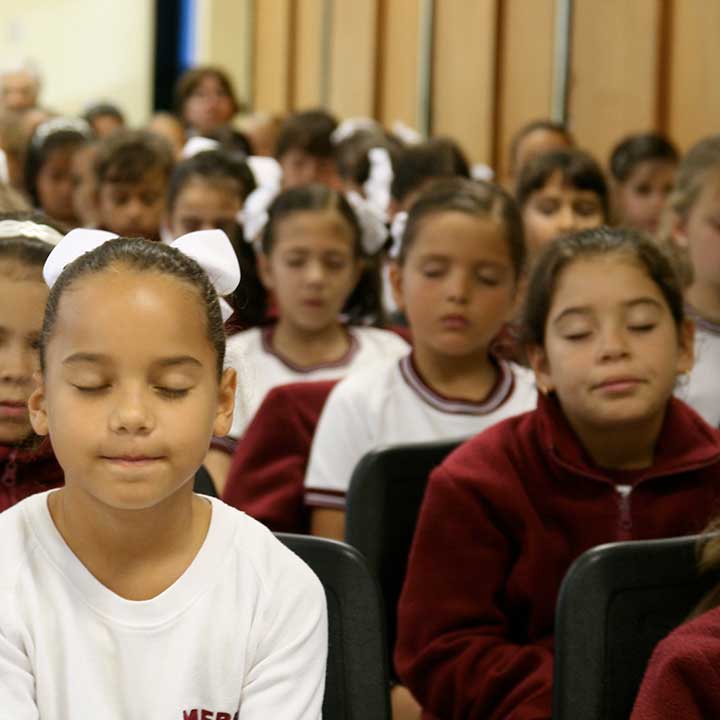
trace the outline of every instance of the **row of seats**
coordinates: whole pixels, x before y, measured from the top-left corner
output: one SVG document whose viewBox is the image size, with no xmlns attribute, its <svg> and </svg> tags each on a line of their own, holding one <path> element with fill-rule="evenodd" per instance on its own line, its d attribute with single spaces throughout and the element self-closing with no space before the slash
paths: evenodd
<svg viewBox="0 0 720 720">
<path fill-rule="evenodd" d="M 278 534 L 279 538 L 313 568 L 325 587 L 328 604 L 330 642 L 323 717 L 329 720 L 389 720 L 390 662 L 396 635 L 396 609 L 415 525 L 430 470 L 458 445 L 454 441 L 382 448 L 366 455 L 354 471 L 347 499 L 346 543 L 299 535 Z M 699 575 L 696 568 L 697 535 L 692 537 L 607 544 L 589 550 L 575 562 L 566 575 L 559 594 L 556 617 L 553 717 L 557 720 L 615 720 L 629 716 L 647 662 L 656 643 L 685 619 L 700 598 L 719 581 L 716 574 Z"/>
</svg>

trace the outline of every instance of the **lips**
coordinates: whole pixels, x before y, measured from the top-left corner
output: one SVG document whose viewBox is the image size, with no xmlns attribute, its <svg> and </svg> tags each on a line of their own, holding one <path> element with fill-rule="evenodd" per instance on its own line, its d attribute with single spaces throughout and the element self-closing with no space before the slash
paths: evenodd
<svg viewBox="0 0 720 720">
<path fill-rule="evenodd" d="M 441 317 L 440 320 L 441 325 L 446 329 L 453 330 L 465 330 L 469 325 L 469 321 L 464 315 L 450 314 Z"/>
<path fill-rule="evenodd" d="M 101 459 L 106 461 L 112 465 L 123 468 L 145 468 L 154 464 L 164 459 L 164 456 L 132 454 L 123 454 L 121 455 L 102 455 Z"/>
<path fill-rule="evenodd" d="M 26 401 L 15 401 L 7 400 L 5 401 L 0 401 L 0 417 L 10 418 L 8 419 L 17 418 L 23 418 L 27 416 L 28 412 Z"/>
<path fill-rule="evenodd" d="M 634 391 L 637 387 L 645 382 L 644 380 L 635 376 L 624 375 L 608 378 L 594 385 L 593 389 L 609 394 L 623 395 Z"/>
</svg>

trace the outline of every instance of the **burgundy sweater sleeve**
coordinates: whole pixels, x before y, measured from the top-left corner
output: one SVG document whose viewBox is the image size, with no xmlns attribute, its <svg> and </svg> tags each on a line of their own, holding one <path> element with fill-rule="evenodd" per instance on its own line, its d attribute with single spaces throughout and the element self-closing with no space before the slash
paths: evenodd
<svg viewBox="0 0 720 720">
<path fill-rule="evenodd" d="M 399 608 L 399 624 L 395 660 L 400 676 L 428 712 L 448 720 L 549 720 L 551 714 L 553 638 L 549 636 L 534 644 L 520 644 L 512 639 L 520 634 L 509 611 L 503 605 L 505 583 L 513 564 L 513 549 L 510 541 L 497 522 L 486 499 L 469 483 L 454 477 L 443 464 L 431 475 L 409 560 L 408 570 Z"/>
<path fill-rule="evenodd" d="M 314 431 L 322 408 L 335 381 L 309 382 L 276 387 L 268 393 L 236 447 L 223 496 L 225 502 L 244 511 L 276 532 L 308 533 L 309 523 L 308 512 L 303 503 L 304 478 Z"/>
<path fill-rule="evenodd" d="M 720 628 L 716 625 L 714 634 L 710 633 L 686 632 L 684 627 L 669 636 L 657 646 L 649 664 L 636 701 L 631 720 L 705 720 L 711 718 L 720 718 L 720 638 L 718 634 Z M 720 615 L 715 613 L 715 624 L 720 619 Z M 698 631 L 704 621 L 699 617 Z"/>
</svg>

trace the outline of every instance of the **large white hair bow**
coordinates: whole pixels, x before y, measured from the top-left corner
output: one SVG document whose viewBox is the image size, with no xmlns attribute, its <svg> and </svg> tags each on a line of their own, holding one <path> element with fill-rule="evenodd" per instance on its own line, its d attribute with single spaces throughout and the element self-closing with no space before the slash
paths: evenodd
<svg viewBox="0 0 720 720">
<path fill-rule="evenodd" d="M 170 245 L 197 262 L 207 274 L 219 297 L 223 320 L 227 320 L 232 313 L 232 307 L 221 298 L 233 292 L 239 283 L 241 275 L 237 257 L 228 237 L 221 229 L 198 231 L 186 234 L 173 241 Z M 44 265 L 43 276 L 47 284 L 51 289 L 67 265 L 86 253 L 90 252 L 108 241 L 119 238 L 116 234 L 101 230 L 80 228 L 71 231 L 53 248 Z"/>
</svg>

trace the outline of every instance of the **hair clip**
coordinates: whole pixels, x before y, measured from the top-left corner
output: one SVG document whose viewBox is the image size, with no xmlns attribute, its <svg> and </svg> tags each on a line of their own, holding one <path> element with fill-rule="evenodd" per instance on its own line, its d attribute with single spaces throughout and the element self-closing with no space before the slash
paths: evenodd
<svg viewBox="0 0 720 720">
<path fill-rule="evenodd" d="M 33 134 L 31 144 L 36 147 L 42 146 L 49 137 L 56 133 L 66 131 L 75 132 L 88 140 L 93 134 L 89 125 L 86 121 L 79 118 L 53 117 L 38 125 Z"/>
<path fill-rule="evenodd" d="M 399 257 L 402 247 L 403 238 L 407 224 L 408 217 L 408 213 L 404 211 L 396 213 L 391 224 L 390 233 L 392 239 L 392 243 L 388 253 L 389 257 L 396 260 Z"/>
<path fill-rule="evenodd" d="M 202 152 L 221 150 L 221 144 L 216 140 L 200 136 L 195 136 L 188 139 L 181 151 L 181 159 L 185 160 L 194 156 Z"/>
<path fill-rule="evenodd" d="M 232 308 L 221 297 L 234 291 L 240 281 L 241 275 L 237 257 L 228 237 L 221 229 L 197 231 L 183 235 L 173 241 L 170 245 L 196 262 L 207 274 L 210 281 L 218 294 L 222 316 L 225 322 L 232 313 Z M 119 239 L 116 234 L 101 230 L 79 228 L 71 231 L 57 244 L 48 257 L 43 268 L 43 276 L 48 286 L 52 288 L 66 266 L 81 256 L 94 250 L 110 240 Z"/>
<path fill-rule="evenodd" d="M 388 233 L 385 214 L 377 209 L 358 193 L 350 190 L 345 196 L 354 211 L 361 229 L 361 245 L 366 255 L 373 255 L 383 248 L 388 238 Z"/>
<path fill-rule="evenodd" d="M 8 238 L 17 237 L 38 239 L 56 247 L 62 238 L 62 233 L 47 225 L 28 220 L 21 221 L 10 219 L 0 220 L 0 238 Z"/>
</svg>

